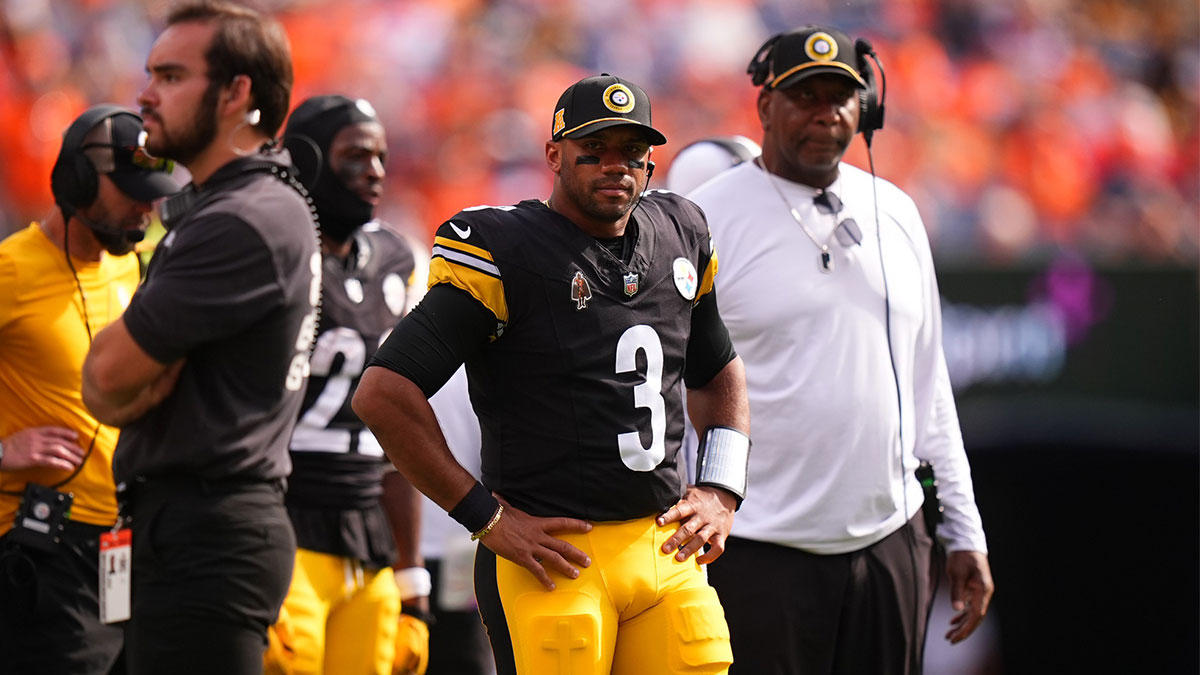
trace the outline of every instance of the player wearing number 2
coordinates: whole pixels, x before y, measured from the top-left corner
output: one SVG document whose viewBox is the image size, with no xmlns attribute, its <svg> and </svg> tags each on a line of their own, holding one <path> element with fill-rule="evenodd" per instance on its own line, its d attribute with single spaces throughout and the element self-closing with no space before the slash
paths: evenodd
<svg viewBox="0 0 1200 675">
<path fill-rule="evenodd" d="M 466 209 L 441 226 L 434 241 L 429 293 L 380 348 L 364 375 L 353 404 L 399 470 L 482 542 L 476 557 L 475 590 L 501 675 L 520 673 L 723 673 L 732 659 L 723 612 L 699 565 L 719 557 L 745 486 L 749 422 L 742 367 L 717 311 L 714 287 L 717 261 L 701 211 L 672 192 L 644 192 L 652 169 L 650 150 L 666 140 L 650 123 L 650 103 L 641 88 L 606 73 L 576 82 L 560 97 L 544 152 L 555 183 L 549 200 Z M 477 483 L 452 457 L 426 400 L 466 361 L 472 400 L 482 426 L 482 484 Z M 688 411 L 706 440 L 696 480 L 684 475 L 678 452 L 683 431 L 682 384 L 688 387 Z"/>
<path fill-rule="evenodd" d="M 415 621 L 417 632 L 425 636 L 418 650 L 426 654 L 427 629 L 422 621 L 400 614 L 402 594 L 428 596 L 428 572 L 416 567 L 417 533 L 394 535 L 384 507 L 399 509 L 403 522 L 420 497 L 402 477 L 384 472 L 389 466 L 376 440 L 350 408 L 350 399 L 367 360 L 404 311 L 416 261 L 403 237 L 371 220 L 382 193 L 387 147 L 385 131 L 369 101 L 325 94 L 303 101 L 290 116 L 282 139 L 316 208 L 321 236 L 322 264 L 322 305 L 308 386 L 290 445 L 293 467 L 286 503 L 298 542 L 294 575 L 274 637 L 291 648 L 293 658 L 283 658 L 279 650 L 268 650 L 267 671 L 392 674 L 398 626 L 407 634 Z M 416 578 L 402 589 L 396 583 Z M 402 571 L 393 579 L 392 564 Z"/>
</svg>

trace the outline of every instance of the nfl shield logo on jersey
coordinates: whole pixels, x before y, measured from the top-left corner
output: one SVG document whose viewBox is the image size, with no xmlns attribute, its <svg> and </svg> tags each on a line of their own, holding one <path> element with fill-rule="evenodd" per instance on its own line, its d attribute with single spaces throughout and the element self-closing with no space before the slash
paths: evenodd
<svg viewBox="0 0 1200 675">
<path fill-rule="evenodd" d="M 638 274 L 631 272 L 625 274 L 623 278 L 624 282 L 624 291 L 627 296 L 632 296 L 638 291 Z"/>
</svg>

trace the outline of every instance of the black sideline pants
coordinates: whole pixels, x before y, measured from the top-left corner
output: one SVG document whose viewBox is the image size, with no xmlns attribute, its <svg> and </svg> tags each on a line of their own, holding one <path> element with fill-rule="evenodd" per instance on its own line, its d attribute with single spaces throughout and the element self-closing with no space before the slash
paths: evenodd
<svg viewBox="0 0 1200 675">
<path fill-rule="evenodd" d="M 151 479 L 135 485 L 123 499 L 123 512 L 133 517 L 132 617 L 126 628 L 126 660 L 131 675 L 185 674 L 260 675 L 268 625 L 275 621 L 290 584 L 297 542 L 283 503 L 283 482 L 209 482 L 194 480 Z"/>
<path fill-rule="evenodd" d="M 917 675 L 921 672 L 928 611 L 932 601 L 931 564 L 932 543 L 920 512 L 903 527 L 875 544 L 856 552 L 833 555 L 818 555 L 779 545 L 732 537 L 727 540 L 725 553 L 708 567 L 709 581 L 717 589 L 730 627 L 734 660 L 730 675 Z"/>
<path fill-rule="evenodd" d="M 16 545 L 7 534 L 0 539 L 0 672 L 15 675 L 106 675 L 117 661 L 123 645 L 122 624 L 108 625 L 99 622 L 98 577 L 99 536 L 110 528 L 68 521 L 59 544 L 53 552 L 47 552 Z"/>
</svg>

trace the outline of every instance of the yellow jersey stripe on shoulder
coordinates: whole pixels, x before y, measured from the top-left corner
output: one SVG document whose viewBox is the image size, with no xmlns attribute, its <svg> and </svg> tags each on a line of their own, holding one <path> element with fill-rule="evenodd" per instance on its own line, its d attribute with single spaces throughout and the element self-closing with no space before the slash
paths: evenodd
<svg viewBox="0 0 1200 675">
<path fill-rule="evenodd" d="M 443 238 L 435 238 L 430 264 L 428 288 L 443 283 L 447 283 L 468 293 L 495 315 L 499 322 L 508 323 L 508 312 L 503 285 L 498 267 L 491 261 L 491 256 L 481 249 L 457 243 L 453 246 L 442 245 Z M 461 249 L 470 249 L 486 256 L 486 259 L 470 254 Z"/>
<path fill-rule="evenodd" d="M 434 248 L 442 247 L 462 252 L 466 254 L 486 261 L 490 263 L 495 262 L 490 252 L 485 249 L 465 243 L 459 240 L 449 238 L 435 235 Z"/>
<path fill-rule="evenodd" d="M 711 256 L 708 264 L 702 274 L 700 286 L 696 296 L 696 301 L 713 290 L 718 269 L 718 258 L 715 244 L 710 243 L 711 249 Z"/>
</svg>

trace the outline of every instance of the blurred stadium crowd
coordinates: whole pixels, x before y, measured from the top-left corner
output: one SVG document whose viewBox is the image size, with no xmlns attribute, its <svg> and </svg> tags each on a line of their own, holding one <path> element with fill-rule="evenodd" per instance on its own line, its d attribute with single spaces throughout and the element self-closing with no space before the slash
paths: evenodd
<svg viewBox="0 0 1200 675">
<path fill-rule="evenodd" d="M 1196 265 L 1200 213 L 1200 7 L 1192 0 L 840 0 L 418 0 L 259 0 L 249 3 L 278 15 L 291 37 L 296 74 L 293 103 L 316 93 L 369 97 L 382 116 L 391 143 L 384 219 L 425 239 L 442 220 L 467 204 L 503 204 L 550 193 L 542 146 L 549 133 L 551 108 L 566 82 L 604 70 L 641 83 L 654 101 L 655 124 L 671 141 L 654 155 L 661 173 L 684 144 L 707 135 L 737 133 L 760 138 L 746 63 L 766 36 L 807 22 L 831 24 L 873 41 L 887 73 L 887 121 L 875 142 L 875 169 L 917 198 L 940 261 L 1002 265 L 1044 259 L 1066 248 L 1099 263 L 1134 261 Z M 44 215 L 51 203 L 48 178 L 66 124 L 89 103 L 109 101 L 132 106 L 145 80 L 144 60 L 169 4 L 167 0 L 0 0 L 0 237 Z M 847 159 L 866 168 L 866 149 L 857 140 Z"/>
</svg>

